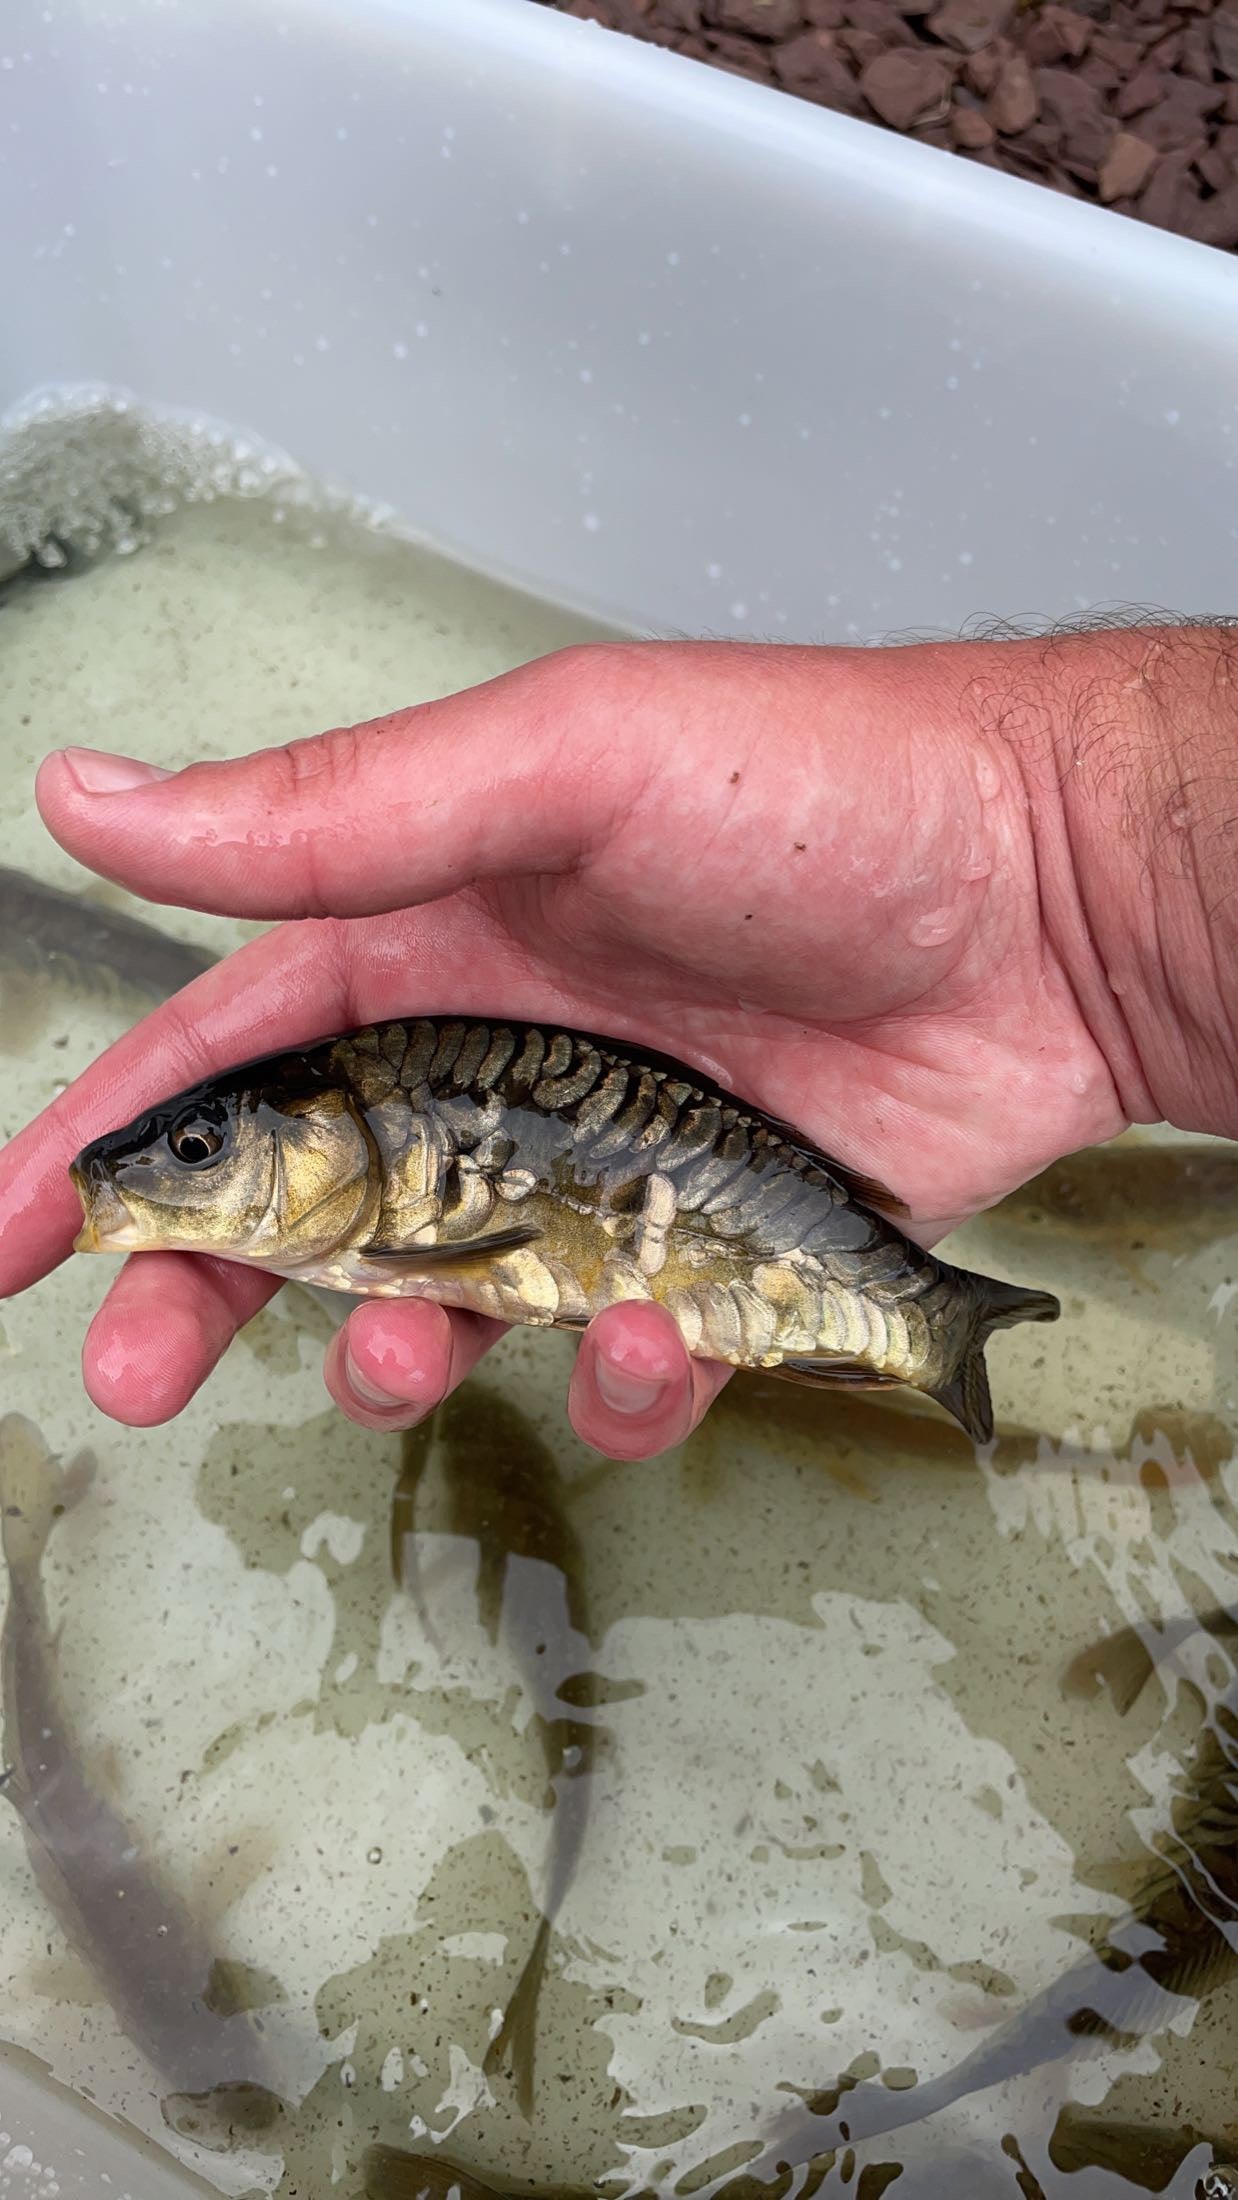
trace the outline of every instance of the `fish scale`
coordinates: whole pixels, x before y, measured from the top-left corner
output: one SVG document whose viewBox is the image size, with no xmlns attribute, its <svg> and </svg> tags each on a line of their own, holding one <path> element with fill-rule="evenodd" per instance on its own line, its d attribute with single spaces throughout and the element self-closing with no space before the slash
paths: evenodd
<svg viewBox="0 0 1238 2200">
<path fill-rule="evenodd" d="M 419 1297 L 513 1322 L 581 1328 L 601 1309 L 628 1300 L 657 1301 L 673 1315 L 691 1354 L 823 1386 L 908 1384 L 940 1402 L 981 1442 L 994 1426 L 983 1349 L 991 1331 L 1022 1321 L 1057 1319 L 1057 1299 L 953 1267 L 913 1243 L 888 1214 L 899 1202 L 790 1128 L 680 1063 L 596 1035 L 484 1017 L 421 1017 L 369 1027 L 220 1074 L 88 1146 L 73 1167 L 85 1214 L 82 1251 L 199 1250 L 361 1296 Z"/>
</svg>

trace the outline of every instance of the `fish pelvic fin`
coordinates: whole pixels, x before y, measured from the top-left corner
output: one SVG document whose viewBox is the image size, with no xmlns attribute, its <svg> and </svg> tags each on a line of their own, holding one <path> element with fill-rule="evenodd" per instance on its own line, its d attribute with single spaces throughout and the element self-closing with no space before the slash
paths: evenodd
<svg viewBox="0 0 1238 2200">
<path fill-rule="evenodd" d="M 772 1377 L 808 1387 L 830 1388 L 877 1389 L 898 1387 L 899 1378 L 873 1370 L 867 1364 L 842 1358 L 816 1358 L 791 1356 L 767 1371 Z"/>
<path fill-rule="evenodd" d="M 534 2097 L 537 2007 L 544 1976 L 551 1931 L 550 1919 L 542 1918 L 533 1945 L 509 2002 L 501 2025 L 484 2057 L 483 2068 L 488 2075 L 507 2063 L 510 2067 L 518 2104 L 526 2120 L 531 2121 Z"/>
<path fill-rule="evenodd" d="M 37 1426 L 25 1416 L 11 1413 L 0 1420 L 0 1545 L 6 1565 L 12 1575 L 30 1580 L 37 1574 L 55 1520 L 80 1499 L 92 1480 L 97 1466 L 92 1454 L 84 1451 L 63 1467 L 54 1458 Z"/>
<path fill-rule="evenodd" d="M 927 1393 L 956 1419 L 976 1444 L 987 1444 L 994 1436 L 994 1418 L 984 1350 L 989 1337 L 995 1330 L 1014 1326 L 1023 1321 L 1053 1321 L 1060 1317 L 1060 1302 L 1053 1294 L 980 1277 L 969 1278 L 976 1298 L 976 1309 L 961 1351 L 951 1372 L 937 1384 L 924 1386 Z"/>
</svg>

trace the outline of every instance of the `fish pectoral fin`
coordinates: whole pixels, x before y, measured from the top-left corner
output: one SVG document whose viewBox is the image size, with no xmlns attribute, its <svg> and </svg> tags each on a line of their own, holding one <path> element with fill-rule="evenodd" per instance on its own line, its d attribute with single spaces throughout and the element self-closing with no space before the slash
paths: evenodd
<svg viewBox="0 0 1238 2200">
<path fill-rule="evenodd" d="M 360 1248 L 363 1258 L 400 1264 L 412 1270 L 428 1266 L 454 1264 L 486 1259 L 525 1247 L 542 1240 L 544 1233 L 531 1224 L 494 1232 L 475 1239 L 454 1241 L 424 1246 L 393 1246 L 374 1241 Z"/>
<path fill-rule="evenodd" d="M 266 2008 L 286 2001 L 286 1994 L 279 1980 L 270 1972 L 236 1959 L 221 1957 L 214 1959 L 202 2000 L 213 2015 L 223 2018 Z"/>
<path fill-rule="evenodd" d="M 862 1362 L 846 1359 L 791 1357 L 767 1372 L 780 1379 L 823 1388 L 843 1387 L 879 1389 L 898 1387 L 898 1378 L 872 1370 Z"/>
<path fill-rule="evenodd" d="M 1097 1697 L 1107 1692 L 1119 1714 L 1124 1716 L 1133 1706 L 1155 1670 L 1155 1662 L 1139 1631 L 1133 1627 L 1126 1627 L 1086 1648 L 1071 1661 L 1062 1677 L 1062 1693 L 1075 1697 Z"/>
</svg>

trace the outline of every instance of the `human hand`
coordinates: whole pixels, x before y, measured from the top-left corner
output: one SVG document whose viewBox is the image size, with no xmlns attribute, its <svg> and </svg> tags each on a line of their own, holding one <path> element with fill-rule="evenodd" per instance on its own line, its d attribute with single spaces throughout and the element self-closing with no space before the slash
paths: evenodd
<svg viewBox="0 0 1238 2200">
<path fill-rule="evenodd" d="M 0 1294 L 24 1289 L 67 1255 L 79 1219 L 66 1168 L 81 1144 L 171 1092 L 231 1063 L 387 1016 L 470 1011 L 560 1021 L 676 1054 L 894 1189 L 926 1244 L 1059 1156 L 1168 1109 L 1104 974 L 1071 860 L 1080 829 L 1061 795 L 1056 713 L 1087 649 L 1094 682 L 1128 673 L 1136 637 L 1089 636 L 1051 656 L 1042 644 L 961 644 L 869 652 L 694 644 L 606 645 L 564 652 L 446 700 L 225 764 L 199 764 L 172 776 L 81 750 L 49 757 L 38 778 L 39 809 L 58 842 L 89 867 L 150 900 L 283 923 L 195 981 L 116 1044 L 0 1156 Z M 126 1263 L 87 1335 L 83 1373 L 93 1400 L 118 1420 L 149 1426 L 178 1412 L 278 1282 L 235 1264 L 150 1252 Z M 650 1456 L 683 1439 L 728 1375 L 689 1357 L 668 1314 L 636 1303 L 602 1313 L 581 1340 L 568 1406 L 579 1435 L 613 1458 Z M 327 1355 L 327 1387 L 346 1413 L 375 1429 L 410 1425 L 458 1383 L 500 1333 L 498 1324 L 411 1300 L 356 1306 Z"/>
</svg>

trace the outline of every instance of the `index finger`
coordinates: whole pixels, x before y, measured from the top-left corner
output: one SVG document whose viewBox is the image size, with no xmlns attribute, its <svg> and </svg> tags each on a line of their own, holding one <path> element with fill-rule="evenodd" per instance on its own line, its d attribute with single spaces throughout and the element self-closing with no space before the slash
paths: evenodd
<svg viewBox="0 0 1238 2200">
<path fill-rule="evenodd" d="M 236 1059 L 239 1045 L 248 1057 L 306 1042 L 347 1019 L 350 985 L 337 927 L 329 921 L 310 920 L 281 927 L 250 943 L 197 978 L 126 1033 L 0 1153 L 0 1298 L 30 1287 L 68 1256 L 80 1222 L 80 1207 L 67 1173 L 70 1162 L 90 1139 L 129 1120 L 143 1106 L 186 1087 Z"/>
<path fill-rule="evenodd" d="M 69 1255 L 81 1214 L 67 1171 L 83 1144 L 217 1071 L 386 1018 L 438 1012 L 557 1020 L 637 1038 L 646 1027 L 658 1045 L 673 1043 L 669 1019 L 620 1008 L 600 978 L 577 985 L 535 961 L 480 899 L 465 892 L 388 915 L 350 919 L 299 919 L 277 926 L 195 979 L 104 1052 L 63 1094 L 0 1152 L 0 1298 L 30 1287 Z"/>
</svg>

